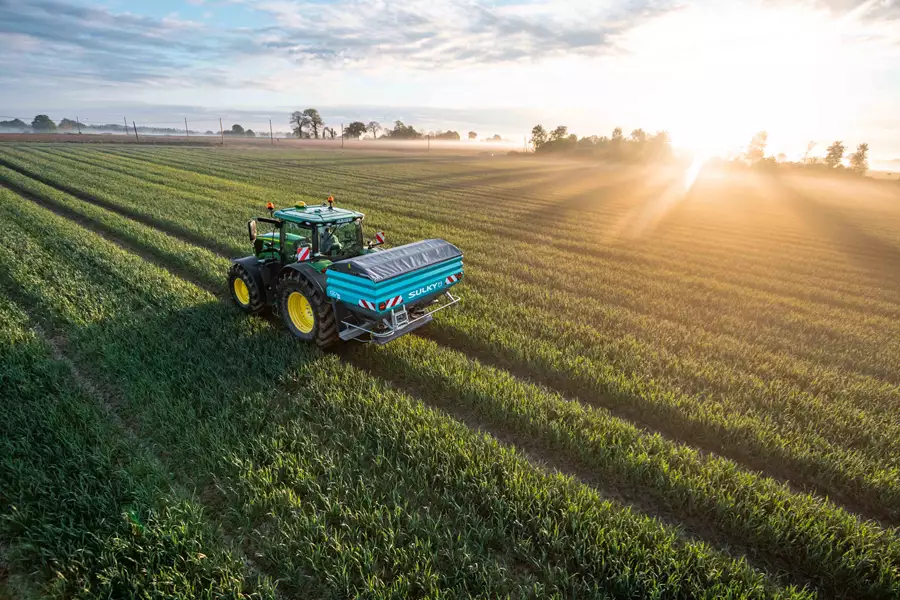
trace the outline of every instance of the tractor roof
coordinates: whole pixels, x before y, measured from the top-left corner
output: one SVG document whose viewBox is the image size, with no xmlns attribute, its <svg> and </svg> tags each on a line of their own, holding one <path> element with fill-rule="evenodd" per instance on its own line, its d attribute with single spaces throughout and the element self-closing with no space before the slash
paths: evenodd
<svg viewBox="0 0 900 600">
<path fill-rule="evenodd" d="M 312 223 L 316 224 L 347 220 L 364 217 L 363 213 L 345 209 L 337 208 L 332 208 L 326 205 L 310 206 L 298 206 L 278 210 L 274 212 L 274 217 L 284 220 L 299 223 Z"/>
</svg>

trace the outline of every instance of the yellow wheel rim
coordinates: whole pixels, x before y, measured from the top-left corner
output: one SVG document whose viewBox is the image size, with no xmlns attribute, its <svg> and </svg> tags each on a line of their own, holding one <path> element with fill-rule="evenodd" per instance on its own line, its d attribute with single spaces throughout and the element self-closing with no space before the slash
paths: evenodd
<svg viewBox="0 0 900 600">
<path fill-rule="evenodd" d="M 296 329 L 305 334 L 311 333 L 314 325 L 314 314 L 311 305 L 305 296 L 297 292 L 292 292 L 288 298 L 287 307 L 289 318 Z"/>
<path fill-rule="evenodd" d="M 248 305 L 250 301 L 250 293 L 246 283 L 239 277 L 234 279 L 233 284 L 233 288 L 235 296 L 240 304 L 244 305 Z"/>
</svg>

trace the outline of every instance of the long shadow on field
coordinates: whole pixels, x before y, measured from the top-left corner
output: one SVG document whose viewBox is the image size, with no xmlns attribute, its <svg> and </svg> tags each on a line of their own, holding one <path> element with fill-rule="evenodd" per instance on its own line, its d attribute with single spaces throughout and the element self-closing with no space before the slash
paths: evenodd
<svg viewBox="0 0 900 600">
<path fill-rule="evenodd" d="M 323 358 L 322 353 L 297 342 L 260 319 L 250 319 L 235 309 L 215 301 L 180 310 L 155 310 L 150 307 L 84 327 L 74 326 L 55 316 L 56 312 L 42 297 L 16 285 L 0 271 L 0 280 L 13 298 L 22 305 L 42 328 L 60 344 L 84 377 L 117 396 L 114 406 L 118 415 L 172 470 L 176 481 L 204 501 L 207 519 L 231 532 L 246 526 L 227 500 L 209 492 L 219 489 L 240 490 L 241 467 L 235 460 L 252 455 L 253 441 L 276 425 L 252 400 L 265 392 L 273 405 L 286 401 L 284 374 Z M 263 571 L 274 579 L 285 576 L 274 565 L 263 565 Z"/>
<path fill-rule="evenodd" d="M 869 273 L 878 285 L 900 291 L 900 248 L 868 232 L 832 207 L 818 200 L 810 194 L 790 184 L 782 176 L 774 175 L 770 179 L 777 191 L 777 197 L 789 207 L 814 230 L 821 232 L 831 239 L 850 261 Z M 837 185 L 851 185 L 840 181 Z"/>
<path fill-rule="evenodd" d="M 833 471 L 830 482 L 816 477 L 819 465 L 782 453 L 779 448 L 755 444 L 748 440 L 726 442 L 726 434 L 716 428 L 687 418 L 676 408 L 654 404 L 642 398 L 609 390 L 598 391 L 595 383 L 588 378 L 565 372 L 537 357 L 531 359 L 538 364 L 526 365 L 517 351 L 500 344 L 490 344 L 471 337 L 463 331 L 436 321 L 418 334 L 440 345 L 467 355 L 493 367 L 507 371 L 515 377 L 541 385 L 566 397 L 605 410 L 648 431 L 708 453 L 715 453 L 776 480 L 827 497 L 836 504 L 867 519 L 873 519 L 889 526 L 900 522 L 900 510 L 864 483 Z"/>
<path fill-rule="evenodd" d="M 66 353 L 88 378 L 116 390 L 121 400 L 115 410 L 164 462 L 177 480 L 205 501 L 207 518 L 239 537 L 246 554 L 259 557 L 256 565 L 295 597 L 329 597 L 335 585 L 327 574 L 304 571 L 304 556 L 283 564 L 277 557 L 255 553 L 268 535 L 289 542 L 292 530 L 307 527 L 301 514 L 292 522 L 291 498 L 315 503 L 302 494 L 303 485 L 335 490 L 333 499 L 339 503 L 341 482 L 328 480 L 328 469 L 307 473 L 296 489 L 288 468 L 273 464 L 273 447 L 284 454 L 298 451 L 285 445 L 284 425 L 291 419 L 302 418 L 303 401 L 293 397 L 296 389 L 308 384 L 300 370 L 313 371 L 335 361 L 263 320 L 251 318 L 218 301 L 182 308 L 139 307 L 98 323 L 80 326 L 57 317 L 51 299 L 19 287 L 0 270 L 0 281 L 47 331 L 65 340 Z M 445 551 L 461 554 L 478 534 L 492 543 L 476 547 L 478 563 L 487 560 L 502 561 L 510 552 L 491 535 L 492 514 L 480 514 L 477 507 L 425 506 L 397 504 L 397 510 L 409 513 L 410 530 L 417 526 L 415 510 L 433 511 L 428 515 L 435 521 L 444 510 L 448 527 L 453 513 L 467 511 L 484 523 L 484 528 L 435 548 L 436 571 L 450 582 L 458 576 L 439 560 Z M 275 478 L 267 483 L 268 498 L 261 500 L 248 482 L 249 472 L 273 465 Z M 271 515 L 272 498 L 284 497 L 283 514 Z M 510 580 L 529 579 L 534 573 L 509 572 Z M 331 505 L 317 508 L 330 519 L 337 519 Z M 126 280 L 109 282 L 110 287 L 128 289 Z M 387 462 L 371 469 L 394 470 L 397 466 Z M 78 273 L 79 266 L 62 261 L 60 266 Z M 365 484 L 378 491 L 377 479 L 367 479 Z M 376 503 L 383 500 L 375 494 L 367 499 Z M 394 501 L 388 489 L 383 501 Z M 377 575 L 390 576 L 390 566 Z M 404 524 L 401 514 L 391 516 Z M 90 277 L 86 269 L 77 275 Z M 271 527 L 284 527 L 275 533 Z"/>
<path fill-rule="evenodd" d="M 228 246 L 209 239 L 175 224 L 163 221 L 128 208 L 113 204 L 70 186 L 60 184 L 39 174 L 4 159 L 0 157 L 0 165 L 75 197 L 81 200 L 121 215 L 179 238 L 191 244 L 205 247 L 222 256 L 230 256 L 234 254 L 233 250 Z"/>
<path fill-rule="evenodd" d="M 187 266 L 177 264 L 174 258 L 162 249 L 127 236 L 124 232 L 116 230 L 93 218 L 78 212 L 51 199 L 37 196 L 14 182 L 3 180 L 0 176 L 0 187 L 4 187 L 24 198 L 50 211 L 100 235 L 124 249 L 137 255 L 167 270 L 216 296 L 222 296 L 226 293 L 222 280 L 212 280 L 207 272 L 194 270 Z"/>
<path fill-rule="evenodd" d="M 834 593 L 842 587 L 818 571 L 812 571 L 756 547 L 739 532 L 732 532 L 697 513 L 693 515 L 667 504 L 665 494 L 637 484 L 621 473 L 621 468 L 610 464 L 600 466 L 566 448 L 564 444 L 553 444 L 560 434 L 551 422 L 539 424 L 532 421 L 518 429 L 515 421 L 520 418 L 506 411 L 492 395 L 468 388 L 460 392 L 455 383 L 466 383 L 447 380 L 452 376 L 435 369 L 425 369 L 413 360 L 407 360 L 395 353 L 382 354 L 387 351 L 372 347 L 346 346 L 338 352 L 348 363 L 429 406 L 439 410 L 477 431 L 491 435 L 500 442 L 517 448 L 532 462 L 551 472 L 556 472 L 572 477 L 595 490 L 603 497 L 681 530 L 683 540 L 705 542 L 724 554 L 745 559 L 755 568 L 788 585 L 816 587 Z M 472 358 L 483 359 L 482 355 L 469 348 L 451 348 Z M 804 548 L 792 549 L 802 554 Z"/>
</svg>

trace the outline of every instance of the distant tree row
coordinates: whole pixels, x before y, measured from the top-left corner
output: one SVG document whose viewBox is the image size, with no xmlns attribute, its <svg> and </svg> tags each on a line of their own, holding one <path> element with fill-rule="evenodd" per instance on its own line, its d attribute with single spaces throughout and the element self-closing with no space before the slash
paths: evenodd
<svg viewBox="0 0 900 600">
<path fill-rule="evenodd" d="M 251 129 L 244 129 L 240 124 L 234 124 L 230 130 L 224 130 L 223 134 L 227 136 L 240 137 L 256 137 L 256 133 Z"/>
<path fill-rule="evenodd" d="M 642 128 L 633 130 L 628 138 L 624 137 L 622 127 L 615 127 L 610 137 L 593 135 L 579 138 L 575 133 L 569 133 L 567 126 L 562 125 L 549 132 L 540 123 L 532 129 L 531 143 L 537 153 L 556 153 L 561 152 L 595 156 L 614 160 L 645 161 L 665 160 L 671 157 L 671 146 L 669 134 L 665 130 L 649 136 Z"/>
<path fill-rule="evenodd" d="M 835 141 L 827 147 L 825 157 L 808 156 L 817 145 L 816 141 L 812 141 L 807 144 L 807 148 L 802 159 L 796 162 L 788 162 L 784 154 L 773 156 L 766 156 L 765 152 L 768 142 L 768 133 L 763 130 L 754 135 L 749 144 L 743 158 L 751 166 L 759 168 L 773 167 L 778 164 L 799 168 L 809 168 L 833 171 L 847 170 L 862 176 L 868 171 L 868 157 L 869 147 L 867 143 L 858 144 L 856 151 L 848 155 L 849 168 L 843 166 L 843 161 L 847 149 L 842 141 Z"/>
<path fill-rule="evenodd" d="M 367 123 L 360 121 L 353 121 L 343 128 L 343 136 L 352 139 L 359 139 L 368 134 L 372 139 L 417 140 L 428 138 L 439 140 L 450 140 L 457 141 L 462 139 L 461 133 L 452 130 L 424 132 L 406 124 L 401 120 L 396 120 L 392 127 L 384 127 L 377 121 L 371 121 Z M 323 139 L 329 137 L 333 140 L 337 132 L 333 127 L 327 127 L 318 110 L 313 108 L 309 108 L 302 111 L 293 112 L 289 121 L 293 136 L 302 139 Z M 470 140 L 477 140 L 478 134 L 474 131 L 469 131 L 466 137 Z M 494 135 L 485 141 L 498 141 L 502 139 L 500 135 Z"/>
<path fill-rule="evenodd" d="M 33 132 L 38 133 L 69 132 L 79 131 L 86 132 L 100 132 L 133 133 L 133 125 L 126 127 L 123 123 L 89 124 L 67 118 L 61 119 L 57 125 L 47 114 L 36 115 L 30 124 L 17 118 L 12 120 L 0 121 L 0 131 L 23 133 Z M 170 135 L 185 135 L 185 129 L 141 126 L 136 127 L 140 133 Z M 249 137 L 257 136 L 252 130 L 244 130 L 242 126 L 235 124 L 231 130 L 224 131 L 224 135 L 231 135 Z M 208 130 L 205 135 L 218 135 L 219 133 Z M 199 134 L 199 131 L 190 131 L 189 134 Z"/>
</svg>

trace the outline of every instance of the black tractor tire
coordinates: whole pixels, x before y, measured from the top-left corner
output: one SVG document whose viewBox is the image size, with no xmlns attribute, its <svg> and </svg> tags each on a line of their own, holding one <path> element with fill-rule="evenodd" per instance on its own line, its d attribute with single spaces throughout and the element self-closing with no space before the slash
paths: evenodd
<svg viewBox="0 0 900 600">
<path fill-rule="evenodd" d="M 337 322 L 333 307 L 315 285 L 300 273 L 290 269 L 280 280 L 278 291 L 279 310 L 286 327 L 291 334 L 300 339 L 314 342 L 322 349 L 329 348 L 339 341 Z M 313 324 L 310 331 L 304 332 L 295 325 L 289 313 L 288 301 L 292 293 L 298 293 L 305 297 L 312 310 L 313 318 Z"/>
<path fill-rule="evenodd" d="M 252 276 L 242 265 L 235 263 L 230 268 L 228 274 L 228 284 L 231 297 L 237 307 L 249 314 L 255 314 L 261 312 L 265 307 L 263 293 Z M 239 292 L 240 284 L 237 282 L 242 282 L 244 287 L 243 292 Z"/>
</svg>

